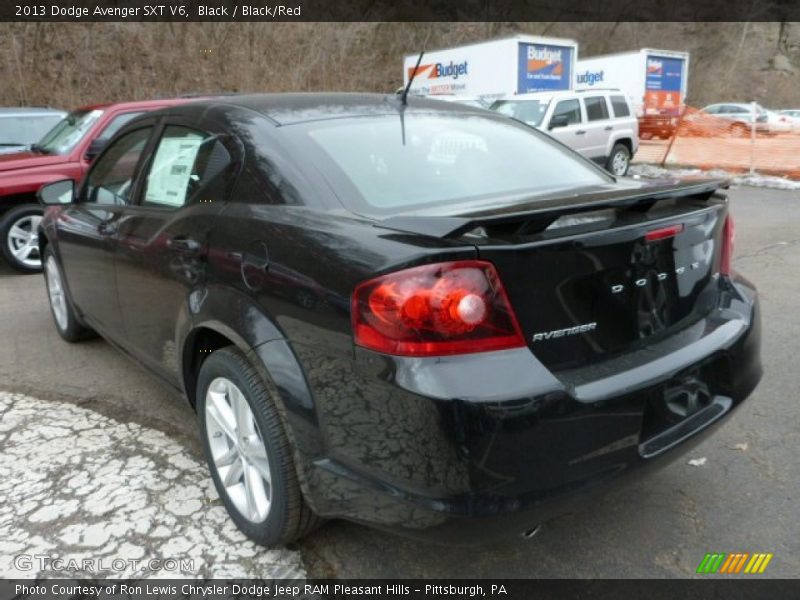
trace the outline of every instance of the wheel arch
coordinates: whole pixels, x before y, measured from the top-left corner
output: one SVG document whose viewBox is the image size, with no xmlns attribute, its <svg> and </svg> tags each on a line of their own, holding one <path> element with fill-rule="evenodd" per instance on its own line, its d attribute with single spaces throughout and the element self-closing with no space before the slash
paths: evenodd
<svg viewBox="0 0 800 600">
<path fill-rule="evenodd" d="M 238 290 L 216 287 L 196 291 L 191 294 L 187 303 L 187 313 L 178 319 L 178 335 L 181 361 L 180 368 L 183 389 L 191 405 L 195 405 L 197 377 L 204 361 L 213 351 L 226 346 L 234 346 L 245 354 L 287 410 L 295 412 L 299 409 L 304 412 L 314 409 L 310 388 L 298 359 L 276 322 L 253 300 Z"/>
<path fill-rule="evenodd" d="M 628 150 L 631 156 L 633 156 L 633 142 L 631 138 L 625 136 L 614 139 L 612 142 L 609 152 L 609 156 L 613 151 L 614 145 L 620 144 L 624 145 Z"/>
</svg>

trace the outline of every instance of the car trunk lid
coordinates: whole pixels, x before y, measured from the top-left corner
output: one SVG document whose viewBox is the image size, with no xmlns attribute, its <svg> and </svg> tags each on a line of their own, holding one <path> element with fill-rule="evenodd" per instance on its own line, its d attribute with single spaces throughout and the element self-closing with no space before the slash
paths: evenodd
<svg viewBox="0 0 800 600">
<path fill-rule="evenodd" d="M 623 189 L 610 193 L 586 194 L 531 204 L 528 210 L 506 209 L 430 219 L 419 217 L 419 230 L 472 240 L 481 258 L 493 262 L 504 285 L 531 351 L 550 369 L 572 368 L 609 358 L 672 334 L 707 314 L 716 305 L 719 258 L 727 206 L 724 196 L 716 194 L 720 181 L 674 182 Z M 397 226 L 411 227 L 415 218 L 408 217 Z"/>
</svg>

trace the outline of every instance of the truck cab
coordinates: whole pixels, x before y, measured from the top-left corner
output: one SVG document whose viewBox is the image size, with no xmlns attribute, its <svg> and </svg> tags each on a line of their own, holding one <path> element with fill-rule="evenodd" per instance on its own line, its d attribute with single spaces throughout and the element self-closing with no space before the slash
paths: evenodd
<svg viewBox="0 0 800 600">
<path fill-rule="evenodd" d="M 40 272 L 41 268 L 37 237 L 37 230 L 43 214 L 43 209 L 36 200 L 36 193 L 43 184 L 70 178 L 78 183 L 87 171 L 92 160 L 116 132 L 131 119 L 146 112 L 186 102 L 186 99 L 166 99 L 162 100 L 89 105 L 72 111 L 26 151 L 0 155 L 0 253 L 10 266 L 23 273 Z"/>
<path fill-rule="evenodd" d="M 490 109 L 516 119 L 545 132 L 590 160 L 604 166 L 614 175 L 621 176 L 626 175 L 632 157 L 638 149 L 638 123 L 624 94 L 618 90 L 596 90 L 545 92 L 512 96 L 494 102 Z"/>
</svg>

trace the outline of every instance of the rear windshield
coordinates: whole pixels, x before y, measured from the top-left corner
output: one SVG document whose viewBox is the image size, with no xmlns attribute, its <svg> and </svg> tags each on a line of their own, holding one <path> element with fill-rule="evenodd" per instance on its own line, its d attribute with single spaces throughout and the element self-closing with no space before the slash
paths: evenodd
<svg viewBox="0 0 800 600">
<path fill-rule="evenodd" d="M 540 127 L 550 101 L 548 100 L 540 100 L 506 101 L 496 101 L 491 107 L 491 109 L 504 115 L 515 118 L 526 123 L 534 127 Z"/>
<path fill-rule="evenodd" d="M 543 134 L 516 122 L 498 117 L 474 115 L 454 115 L 408 114 L 401 120 L 400 116 L 349 118 L 305 123 L 289 127 L 299 136 L 303 155 L 317 159 L 343 202 L 354 212 L 385 215 L 428 207 L 438 207 L 478 200 L 516 196 L 528 197 L 551 190 L 575 188 L 608 183 L 613 180 L 601 170 Z"/>
</svg>

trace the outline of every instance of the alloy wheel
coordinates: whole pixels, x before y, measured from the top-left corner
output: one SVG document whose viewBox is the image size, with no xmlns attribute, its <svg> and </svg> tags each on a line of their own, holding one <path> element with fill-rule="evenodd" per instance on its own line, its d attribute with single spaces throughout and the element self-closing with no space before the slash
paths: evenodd
<svg viewBox="0 0 800 600">
<path fill-rule="evenodd" d="M 11 253 L 17 261 L 26 267 L 33 269 L 37 269 L 41 267 L 41 259 L 39 254 L 38 239 L 38 226 L 42 219 L 42 215 L 24 215 L 11 224 L 6 242 Z"/>
<path fill-rule="evenodd" d="M 68 310 L 66 298 L 59 268 L 55 258 L 49 255 L 45 267 L 47 282 L 47 287 L 50 304 L 57 324 L 62 331 L 66 330 L 68 325 Z"/>
<path fill-rule="evenodd" d="M 612 170 L 615 175 L 619 176 L 623 176 L 627 172 L 628 166 L 628 158 L 625 152 L 619 150 L 614 156 L 612 162 Z"/>
<path fill-rule="evenodd" d="M 240 514 L 250 522 L 259 523 L 265 521 L 270 511 L 272 495 L 270 464 L 265 444 L 251 408 L 245 396 L 233 382 L 224 377 L 216 377 L 206 391 L 205 408 L 206 433 L 212 458 L 212 464 L 227 495 Z"/>
</svg>

